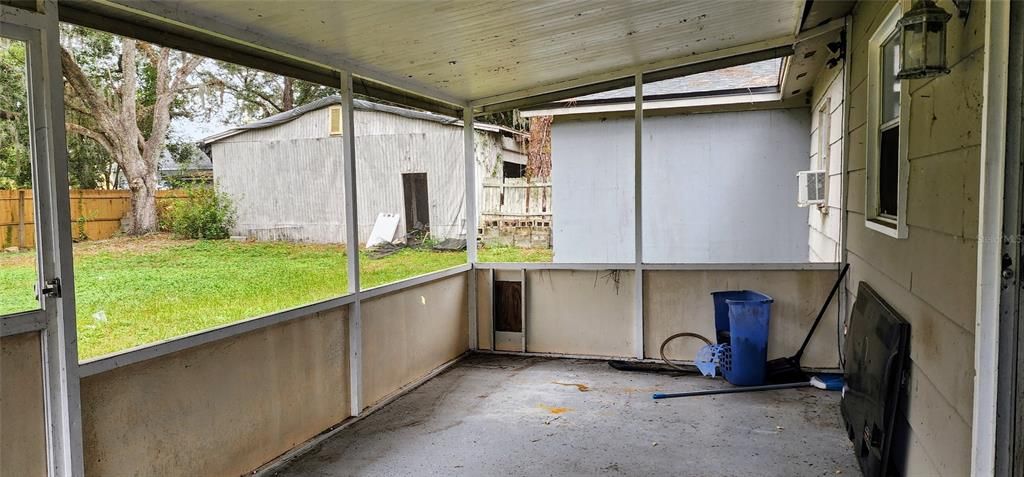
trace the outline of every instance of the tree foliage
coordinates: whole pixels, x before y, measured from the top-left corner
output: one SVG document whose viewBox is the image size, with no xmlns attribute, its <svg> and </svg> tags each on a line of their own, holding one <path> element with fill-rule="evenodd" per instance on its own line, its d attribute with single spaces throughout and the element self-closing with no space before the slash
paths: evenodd
<svg viewBox="0 0 1024 477">
<path fill-rule="evenodd" d="M 168 226 L 179 237 L 191 239 L 227 239 L 236 219 L 236 211 L 230 196 L 209 186 L 195 186 L 187 188 L 187 198 L 175 201 L 168 212 Z"/>
<path fill-rule="evenodd" d="M 29 160 L 28 100 L 25 69 L 26 65 L 26 52 L 24 43 L 0 38 L 0 189 L 31 188 L 31 172 Z"/>
<path fill-rule="evenodd" d="M 308 82 L 224 62 L 217 62 L 215 67 L 201 73 L 210 93 L 216 96 L 216 102 L 225 107 L 226 120 L 236 123 L 244 123 L 274 115 L 334 94 L 335 89 Z"/>
</svg>

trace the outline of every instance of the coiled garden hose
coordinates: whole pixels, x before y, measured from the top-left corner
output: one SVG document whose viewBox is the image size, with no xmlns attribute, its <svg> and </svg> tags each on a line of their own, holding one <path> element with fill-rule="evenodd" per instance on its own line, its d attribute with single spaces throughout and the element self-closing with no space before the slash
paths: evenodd
<svg viewBox="0 0 1024 477">
<path fill-rule="evenodd" d="M 669 342 L 677 338 L 684 337 L 689 337 L 698 339 L 702 341 L 707 345 L 711 345 L 713 343 L 708 339 L 700 334 L 689 332 L 680 332 L 682 333 L 677 333 L 669 337 L 662 342 L 660 349 L 660 355 L 663 361 L 669 366 L 677 370 L 685 372 L 692 372 L 690 370 L 683 368 L 671 362 L 665 355 L 665 349 Z"/>
</svg>

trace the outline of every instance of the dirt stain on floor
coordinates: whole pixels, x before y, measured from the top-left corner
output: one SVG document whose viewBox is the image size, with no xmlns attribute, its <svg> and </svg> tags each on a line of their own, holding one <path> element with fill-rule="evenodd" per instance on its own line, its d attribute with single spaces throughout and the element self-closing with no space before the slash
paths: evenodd
<svg viewBox="0 0 1024 477">
<path fill-rule="evenodd" d="M 560 407 L 548 406 L 543 404 L 539 404 L 538 407 L 544 409 L 550 413 L 556 415 L 560 415 L 572 411 L 572 409 L 567 407 Z"/>
<path fill-rule="evenodd" d="M 573 383 L 553 382 L 551 383 L 563 386 L 575 387 L 581 392 L 589 392 L 591 389 L 587 384 Z"/>
</svg>

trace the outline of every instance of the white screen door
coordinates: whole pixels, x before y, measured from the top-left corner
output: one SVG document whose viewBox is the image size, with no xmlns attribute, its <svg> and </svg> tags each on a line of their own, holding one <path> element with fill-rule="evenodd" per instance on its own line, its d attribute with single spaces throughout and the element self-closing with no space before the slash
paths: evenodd
<svg viewBox="0 0 1024 477">
<path fill-rule="evenodd" d="M 0 286 L 0 336 L 9 343 L 26 338 L 38 341 L 42 371 L 43 429 L 40 433 L 46 456 L 21 456 L 29 460 L 43 459 L 43 463 L 29 462 L 45 466 L 49 475 L 82 475 L 81 421 L 73 291 L 70 221 L 62 78 L 60 66 L 59 31 L 55 1 L 0 5 L 0 169 Z M 39 449 L 38 445 L 27 443 L 25 449 Z M 38 5 L 43 11 L 32 11 Z"/>
</svg>

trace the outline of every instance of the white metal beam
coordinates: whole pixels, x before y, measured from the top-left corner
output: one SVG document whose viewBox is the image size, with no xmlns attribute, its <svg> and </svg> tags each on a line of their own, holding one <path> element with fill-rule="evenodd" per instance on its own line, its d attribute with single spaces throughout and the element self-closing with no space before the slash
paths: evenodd
<svg viewBox="0 0 1024 477">
<path fill-rule="evenodd" d="M 469 335 L 468 340 L 469 349 L 474 350 L 478 348 L 477 323 L 477 306 L 476 273 L 472 268 L 477 261 L 477 235 L 478 227 L 475 148 L 475 138 L 474 121 L 472 108 L 467 105 L 463 112 L 465 187 L 465 202 L 466 218 L 465 216 L 467 258 L 470 268 L 468 279 L 468 300 L 467 313 Z"/>
<path fill-rule="evenodd" d="M 708 96 L 667 100 L 648 101 L 642 106 L 645 111 L 672 109 L 680 109 L 701 108 L 713 106 L 736 105 L 751 105 L 761 103 L 780 102 L 779 107 L 789 103 L 781 103 L 782 96 L 780 92 L 767 93 L 739 94 Z M 635 105 L 628 102 L 617 103 L 582 105 L 573 105 L 567 104 L 562 107 L 554 107 L 521 111 L 521 116 L 525 118 L 540 116 L 553 116 L 620 112 L 624 113 L 635 109 Z"/>
<path fill-rule="evenodd" d="M 634 80 L 635 91 L 634 96 L 634 246 L 635 250 L 634 283 L 634 333 L 635 355 L 639 360 L 644 358 L 644 337 L 643 264 L 643 234 L 642 167 L 643 117 L 644 113 L 643 102 L 643 72 L 635 73 Z"/>
<path fill-rule="evenodd" d="M 1002 241 L 997 239 L 1003 234 L 1003 210 L 1006 143 L 1007 98 L 1010 25 L 1010 2 L 991 2 L 986 5 L 983 95 L 982 153 L 980 181 L 976 302 L 974 403 L 972 421 L 972 476 L 978 477 L 994 475 L 996 441 L 999 364 L 999 345 Z M 1003 399 L 1014 399 L 1012 395 Z"/>
<path fill-rule="evenodd" d="M 654 271 L 793 271 L 798 270 L 819 271 L 836 270 L 840 265 L 836 262 L 749 263 L 731 262 L 720 263 L 642 263 L 640 269 Z M 636 267 L 634 263 L 582 263 L 540 262 L 481 262 L 474 265 L 474 269 L 495 270 L 611 270 L 631 270 Z"/>
<path fill-rule="evenodd" d="M 361 312 L 360 296 L 359 237 L 357 197 L 355 135 L 352 73 L 344 70 L 340 86 L 342 99 L 343 171 L 346 228 L 346 241 L 348 281 L 348 290 L 355 298 L 349 310 L 348 321 L 350 396 L 351 414 L 356 417 L 362 410 L 362 365 Z"/>
</svg>

